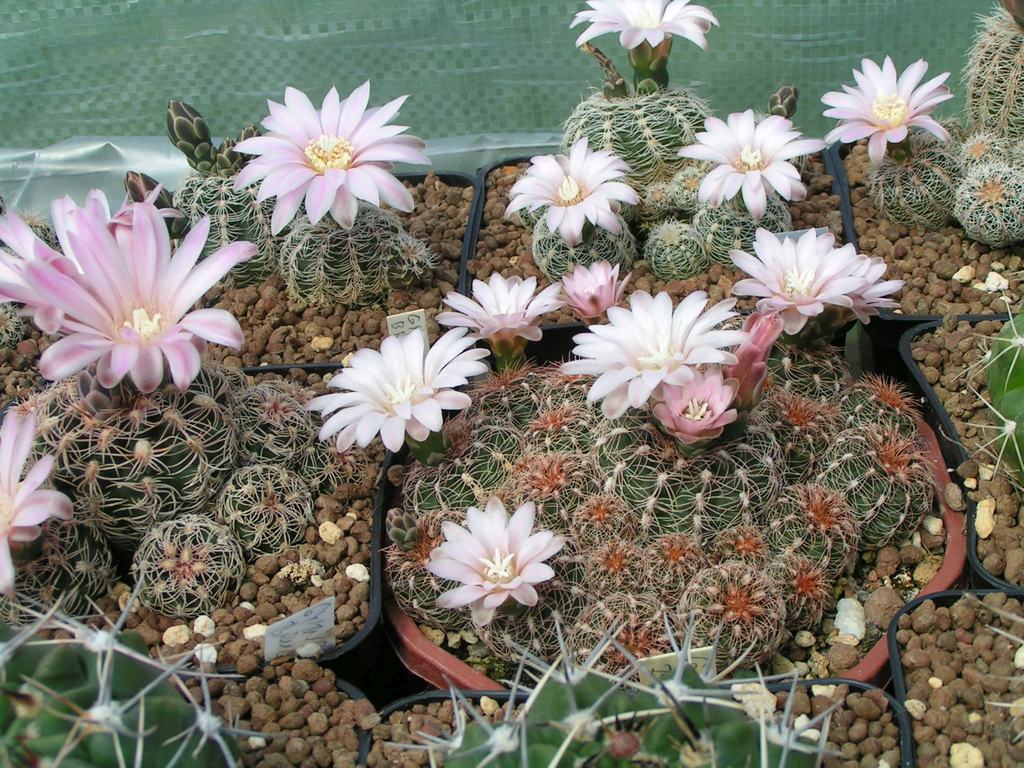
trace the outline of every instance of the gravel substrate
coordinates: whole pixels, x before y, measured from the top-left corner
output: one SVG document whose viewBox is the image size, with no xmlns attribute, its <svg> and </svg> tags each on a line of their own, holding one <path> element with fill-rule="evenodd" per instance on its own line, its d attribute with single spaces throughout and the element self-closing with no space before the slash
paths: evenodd
<svg viewBox="0 0 1024 768">
<path fill-rule="evenodd" d="M 868 180 L 871 167 L 865 142 L 853 147 L 844 160 L 849 186 L 859 247 L 864 254 L 883 258 L 890 267 L 886 279 L 903 279 L 907 284 L 897 298 L 901 304 L 899 312 L 908 315 L 1004 314 L 1007 310 L 1003 298 L 1015 302 L 1022 297 L 1020 270 L 1024 253 L 1019 247 L 996 249 L 969 239 L 963 229 L 955 223 L 937 230 L 926 232 L 895 224 L 879 213 L 868 193 Z M 985 286 L 986 280 L 992 272 L 1009 282 L 1006 287 Z M 973 271 L 959 272 L 968 265 Z"/>
<path fill-rule="evenodd" d="M 0 407 L 11 401 L 21 399 L 42 386 L 44 382 L 38 371 L 38 358 L 55 339 L 41 333 L 30 321 L 26 321 L 24 338 L 12 349 L 0 349 L 0 385 L 3 389 L 0 393 Z"/>
<path fill-rule="evenodd" d="M 406 183 L 416 204 L 413 214 L 399 214 L 409 233 L 427 243 L 440 261 L 431 275 L 416 287 L 392 290 L 388 306 L 357 309 L 311 307 L 302 302 L 288 300 L 281 277 L 273 275 L 260 285 L 233 288 L 219 283 L 205 296 L 204 305 L 228 310 L 240 321 L 245 337 L 245 347 L 240 353 L 221 347 L 211 346 L 210 357 L 229 364 L 249 366 L 301 362 L 340 362 L 349 354 L 363 347 L 377 348 L 386 333 L 386 317 L 390 314 L 426 309 L 432 335 L 438 330 L 434 318 L 446 293 L 457 289 L 459 264 L 474 188 L 449 186 L 432 173 L 421 184 Z"/>
<path fill-rule="evenodd" d="M 968 595 L 949 607 L 937 607 L 930 599 L 900 619 L 896 635 L 907 689 L 906 706 L 911 715 L 918 765 L 922 768 L 944 768 L 948 766 L 1007 768 L 1024 764 L 1024 743 L 1014 743 L 1024 729 L 1024 679 L 1015 660 L 1021 645 L 995 632 L 996 628 L 1021 636 L 1024 625 L 999 615 L 994 609 L 1001 609 L 1024 619 L 1020 600 L 1001 594 L 988 594 L 981 601 Z"/>
<path fill-rule="evenodd" d="M 532 259 L 532 232 L 520 224 L 505 219 L 509 190 L 529 163 L 500 166 L 488 176 L 482 224 L 475 257 L 470 259 L 468 267 L 471 277 L 486 280 L 495 270 L 506 277 L 517 275 L 523 277 L 536 276 L 541 287 L 551 284 L 538 269 Z M 825 226 L 835 233 L 838 241 L 842 241 L 842 228 L 838 196 L 832 194 L 832 177 L 825 172 L 823 159 L 818 155 L 811 160 L 804 179 L 808 186 L 808 199 L 790 205 L 794 230 Z M 713 302 L 730 297 L 733 284 L 745 276 L 739 270 L 719 264 L 713 265 L 707 274 L 692 280 L 664 282 L 654 277 L 643 260 L 633 264 L 633 277 L 627 289 L 627 295 L 636 289 L 654 293 L 665 290 L 676 300 L 696 290 L 706 290 Z M 546 323 L 565 323 L 576 321 L 567 310 L 548 314 Z M 756 300 L 742 299 L 738 306 L 751 308 Z"/>
<path fill-rule="evenodd" d="M 209 613 L 214 626 L 200 631 L 195 621 L 164 617 L 140 605 L 130 615 L 126 626 L 139 632 L 157 655 L 181 654 L 203 643 L 217 649 L 217 664 L 237 666 L 239 674 L 252 675 L 262 666 L 265 628 L 328 597 L 335 599 L 335 641 L 337 646 L 360 631 L 370 614 L 370 567 L 374 488 L 385 453 L 378 441 L 365 451 L 366 469 L 360 475 L 364 482 L 359 489 L 339 488 L 334 493 L 317 495 L 314 504 L 314 524 L 306 526 L 305 543 L 276 555 L 258 556 L 249 561 L 239 590 L 226 605 Z M 293 370 L 291 380 L 317 394 L 324 386 L 321 376 Z M 106 607 L 111 618 L 117 616 L 131 588 L 124 584 L 115 587 L 114 601 Z M 353 565 L 362 573 L 349 575 L 345 571 Z M 280 378 L 269 374 L 259 380 Z"/>
<path fill-rule="evenodd" d="M 1013 584 L 1024 586 L 1024 507 L 1021 494 L 1002 467 L 997 465 L 998 446 L 985 447 L 997 434 L 996 419 L 985 404 L 988 400 L 987 378 L 982 360 L 986 350 L 986 339 L 999 332 L 1003 324 L 998 321 L 984 321 L 972 327 L 969 323 L 949 320 L 933 333 L 924 334 L 913 342 L 911 353 L 949 415 L 970 458 L 957 469 L 970 495 L 978 505 L 975 521 L 978 557 L 988 572 Z"/>
</svg>

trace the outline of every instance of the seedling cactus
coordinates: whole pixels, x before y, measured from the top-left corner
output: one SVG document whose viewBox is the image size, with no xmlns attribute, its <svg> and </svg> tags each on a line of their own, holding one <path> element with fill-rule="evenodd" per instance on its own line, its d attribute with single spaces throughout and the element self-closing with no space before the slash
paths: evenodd
<svg viewBox="0 0 1024 768">
<path fill-rule="evenodd" d="M 280 466 L 256 464 L 241 468 L 232 475 L 222 492 L 215 510 L 217 519 L 229 527 L 246 551 L 256 556 L 281 554 L 285 549 L 304 543 L 307 526 L 313 523 L 313 500 L 309 488 L 299 475 Z"/>
</svg>

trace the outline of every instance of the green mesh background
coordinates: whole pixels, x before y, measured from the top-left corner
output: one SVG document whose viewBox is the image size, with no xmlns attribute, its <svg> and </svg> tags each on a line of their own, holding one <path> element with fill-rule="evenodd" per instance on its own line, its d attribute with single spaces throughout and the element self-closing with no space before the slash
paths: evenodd
<svg viewBox="0 0 1024 768">
<path fill-rule="evenodd" d="M 37 148 L 75 136 L 154 136 L 162 134 L 164 102 L 172 96 L 190 101 L 208 117 L 215 135 L 236 132 L 245 122 L 263 117 L 265 97 L 279 98 L 286 84 L 300 87 L 317 99 L 334 83 L 344 92 L 371 78 L 374 103 L 405 93 L 413 95 L 401 117 L 424 138 L 467 136 L 482 147 L 491 133 L 555 131 L 581 96 L 600 81 L 596 64 L 573 48 L 576 33 L 567 27 L 583 0 L 0 0 L 0 147 Z M 816 98 L 846 80 L 862 56 L 894 55 L 900 68 L 923 55 L 936 71 L 951 70 L 958 76 L 978 15 L 993 6 L 991 0 L 701 0 L 718 14 L 723 26 L 709 33 L 710 53 L 678 40 L 671 70 L 676 82 L 696 85 L 720 112 L 758 105 L 782 82 L 794 82 L 806 96 L 797 120 L 806 132 L 821 134 L 827 129 Z M 624 60 L 615 37 L 604 37 L 597 44 Z"/>
</svg>

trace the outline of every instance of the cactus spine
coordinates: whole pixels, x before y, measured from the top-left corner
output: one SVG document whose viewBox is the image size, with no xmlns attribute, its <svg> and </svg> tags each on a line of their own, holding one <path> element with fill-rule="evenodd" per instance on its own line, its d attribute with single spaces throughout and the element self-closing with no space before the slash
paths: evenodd
<svg viewBox="0 0 1024 768">
<path fill-rule="evenodd" d="M 628 226 L 619 218 L 620 232 L 615 233 L 600 227 L 592 227 L 591 236 L 578 246 L 569 246 L 558 232 L 552 232 L 548 229 L 546 217 L 541 216 L 535 224 L 532 241 L 532 252 L 534 263 L 549 280 L 556 282 L 578 265 L 588 267 L 600 261 L 608 261 L 612 266 L 619 265 L 623 271 L 628 270 L 637 256 L 637 247 L 635 239 Z"/>
<path fill-rule="evenodd" d="M 660 224 L 651 232 L 643 248 L 643 256 L 654 275 L 664 281 L 691 279 L 707 271 L 711 264 L 704 246 L 704 240 L 692 226 L 675 219 L 668 219 Z"/>
<path fill-rule="evenodd" d="M 307 526 L 313 523 L 313 501 L 308 486 L 297 474 L 279 466 L 269 465 L 252 465 L 238 470 L 232 475 L 222 492 L 216 510 L 216 517 L 228 526 L 249 553 L 256 555 L 273 555 L 304 542 Z"/>
<path fill-rule="evenodd" d="M 911 132 L 910 138 L 913 154 L 906 162 L 896 161 L 887 155 L 880 167 L 872 169 L 869 181 L 869 193 L 878 210 L 896 224 L 923 229 L 934 229 L 944 226 L 950 219 L 956 200 L 956 191 L 962 170 L 956 152 L 956 147 L 936 141 L 929 135 L 925 136 L 920 132 Z"/>
<path fill-rule="evenodd" d="M 777 233 L 789 231 L 792 227 L 792 219 L 788 206 L 778 195 L 772 194 L 768 196 L 768 206 L 764 217 L 759 221 L 754 221 L 741 202 L 734 199 L 718 207 L 704 206 L 699 209 L 693 219 L 693 226 L 703 240 L 706 253 L 712 261 L 732 266 L 730 254 L 732 250 L 752 250 L 758 227 Z"/>
<path fill-rule="evenodd" d="M 1024 138 L 1024 92 L 1021 87 L 1024 77 L 1024 30 L 1008 11 L 1001 9 L 982 20 L 982 26 L 975 39 L 962 77 L 965 88 L 966 110 L 971 122 L 976 126 L 994 131 L 1014 141 Z"/>
<path fill-rule="evenodd" d="M 961 223 L 969 237 L 994 247 L 1003 247 L 1024 240 L 1024 170 L 1002 162 L 989 162 L 977 165 L 967 173 L 956 190 L 955 216 Z"/>
</svg>

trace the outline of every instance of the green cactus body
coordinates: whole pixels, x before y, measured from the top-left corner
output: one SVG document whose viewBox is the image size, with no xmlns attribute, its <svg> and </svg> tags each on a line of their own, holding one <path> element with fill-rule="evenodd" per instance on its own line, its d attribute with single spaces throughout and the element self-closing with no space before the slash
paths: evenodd
<svg viewBox="0 0 1024 768">
<path fill-rule="evenodd" d="M 239 393 L 235 413 L 241 462 L 275 464 L 291 468 L 299 464 L 312 448 L 317 431 L 313 415 L 305 407 L 307 397 L 301 388 L 288 381 L 274 381 L 256 383 Z"/>
<path fill-rule="evenodd" d="M 669 89 L 619 98 L 610 99 L 596 93 L 578 105 L 565 124 L 563 151 L 569 150 L 582 137 L 588 138 L 590 149 L 610 149 L 630 166 L 629 183 L 641 193 L 651 184 L 669 179 L 690 161 L 678 156 L 679 149 L 694 143 L 696 132 L 702 129 L 710 110 L 706 103 L 689 90 Z"/>
<path fill-rule="evenodd" d="M 969 60 L 963 71 L 967 115 L 973 125 L 990 130 L 1015 141 L 1024 139 L 1024 90 L 1020 87 L 1024 79 L 1024 29 L 1002 8 L 983 20 L 969 55 Z"/>
<path fill-rule="evenodd" d="M 986 130 L 978 130 L 969 135 L 960 142 L 958 155 L 961 166 L 965 173 L 969 172 L 978 166 L 996 162 L 1012 162 L 1012 155 L 1013 143 L 994 131 Z"/>
<path fill-rule="evenodd" d="M 871 431 L 848 430 L 837 436 L 818 464 L 820 471 L 815 482 L 844 496 L 861 526 L 861 544 L 864 548 L 877 549 L 892 543 L 901 541 L 917 528 L 924 516 L 931 513 L 934 493 L 928 457 L 923 454 L 914 439 L 905 437 L 895 430 L 883 428 Z"/>
<path fill-rule="evenodd" d="M 353 228 L 345 229 L 328 216 L 314 225 L 303 215 L 294 221 L 280 248 L 280 270 L 290 297 L 317 306 L 343 306 L 351 308 L 369 306 L 386 301 L 392 285 L 408 286 L 425 276 L 436 260 L 428 250 L 412 246 L 400 219 L 392 212 L 361 203 Z"/>
<path fill-rule="evenodd" d="M 619 265 L 624 272 L 631 267 L 637 256 L 637 247 L 635 239 L 628 226 L 619 218 L 620 232 L 614 233 L 600 227 L 591 227 L 590 237 L 576 247 L 568 245 L 559 233 L 549 231 L 545 217 L 540 217 L 535 224 L 532 240 L 532 252 L 534 263 L 549 280 L 557 282 L 577 265 L 587 267 L 601 261 L 608 261 L 612 266 Z"/>
<path fill-rule="evenodd" d="M 797 555 L 787 554 L 772 560 L 767 573 L 774 583 L 778 585 L 787 608 L 786 626 L 789 631 L 794 632 L 803 629 L 814 629 L 819 625 L 825 610 L 834 603 L 833 590 L 833 580 L 819 564 L 809 559 Z"/>
<path fill-rule="evenodd" d="M 712 264 L 704 248 L 704 240 L 692 225 L 671 218 L 657 226 L 650 234 L 643 248 L 643 257 L 651 271 L 658 279 L 666 281 L 691 279 L 706 272 Z"/>
<path fill-rule="evenodd" d="M 1024 240 L 1024 170 L 1002 162 L 990 162 L 976 165 L 968 172 L 958 186 L 956 192 L 955 215 L 970 238 L 994 247 L 1003 247 Z"/>
<path fill-rule="evenodd" d="M 760 527 L 756 525 L 739 525 L 727 529 L 716 535 L 710 543 L 708 550 L 708 555 L 711 562 L 717 563 L 735 560 L 745 562 L 752 565 L 764 565 L 769 560 L 770 550 Z"/>
<path fill-rule="evenodd" d="M 955 145 L 935 141 L 919 132 L 914 132 L 910 135 L 913 154 L 906 162 L 900 162 L 886 156 L 881 166 L 872 169 L 869 181 L 869 194 L 879 211 L 894 223 L 926 230 L 939 228 L 948 223 L 956 201 L 956 191 L 962 172 Z"/>
<path fill-rule="evenodd" d="M 911 393 L 902 384 L 884 377 L 869 374 L 850 387 L 841 397 L 839 404 L 840 418 L 844 429 L 854 428 L 864 430 L 880 426 L 895 429 L 905 436 L 910 437 L 917 433 L 920 410 Z"/>
<path fill-rule="evenodd" d="M 245 572 L 245 558 L 241 544 L 229 528 L 203 515 L 184 515 L 155 526 L 140 543 L 134 557 L 132 571 L 139 589 L 139 598 L 143 605 L 157 613 L 172 618 L 191 619 L 223 607 L 236 591 Z"/>
<path fill-rule="evenodd" d="M 777 346 L 769 359 L 769 377 L 765 391 L 783 390 L 814 400 L 823 400 L 835 402 L 851 383 L 850 373 L 840 350 L 833 348 L 818 350 Z"/>
<path fill-rule="evenodd" d="M 370 496 L 381 467 L 370 454 L 370 450 L 354 446 L 345 452 L 339 452 L 333 442 L 316 439 L 300 456 L 296 470 L 313 493 L 333 495 L 339 499 Z"/>
<path fill-rule="evenodd" d="M 637 212 L 641 223 L 648 228 L 667 218 L 691 217 L 699 208 L 698 193 L 700 185 L 710 169 L 710 163 L 691 160 L 668 180 L 651 184 L 644 190 Z"/>
<path fill-rule="evenodd" d="M 230 275 L 239 285 L 257 284 L 271 275 L 277 268 L 281 235 L 273 235 L 271 221 L 275 200 L 257 201 L 258 184 L 236 192 L 234 178 L 196 173 L 188 174 L 174 195 L 174 207 L 180 211 L 190 227 L 195 225 L 206 216 L 210 218 L 210 231 L 204 250 L 204 256 L 233 242 L 248 241 L 257 246 L 257 253 L 250 259 L 233 268 Z"/>
<path fill-rule="evenodd" d="M 767 210 L 760 221 L 755 221 L 737 198 L 718 207 L 702 206 L 694 216 L 693 225 L 703 241 L 707 255 L 713 261 L 732 266 L 731 250 L 752 250 L 757 230 L 762 227 L 776 234 L 792 230 L 792 220 L 788 205 L 777 195 L 769 193 Z"/>
<path fill-rule="evenodd" d="M 283 467 L 272 465 L 251 465 L 237 470 L 228 481 L 215 509 L 217 519 L 229 527 L 241 544 L 253 555 L 275 555 L 304 542 L 307 527 L 313 523 L 313 501 L 309 488 L 299 475 Z"/>
<path fill-rule="evenodd" d="M 26 615 L 21 609 L 26 604 L 51 606 L 60 601 L 61 611 L 74 616 L 90 615 L 94 613 L 94 603 L 108 594 L 115 575 L 111 551 L 100 531 L 80 515 L 70 521 L 51 519 L 42 524 L 40 536 L 36 540 L 14 548 L 13 554 L 16 570 L 16 597 L 0 596 L 0 619 L 9 624 L 21 623 Z"/>
<path fill-rule="evenodd" d="M 785 458 L 785 478 L 790 483 L 802 482 L 812 475 L 821 456 L 826 452 L 840 431 L 841 424 L 839 410 L 835 404 L 827 401 L 810 399 L 790 391 L 771 389 L 766 395 L 753 415 L 753 420 L 774 435 L 781 447 Z"/>
<path fill-rule="evenodd" d="M 839 576 L 855 558 L 860 543 L 859 522 L 841 493 L 818 485 L 795 485 L 787 489 L 774 505 L 765 508 L 759 516 L 760 528 L 765 531 L 765 537 L 773 559 L 780 557 L 799 556 L 818 566 L 826 576 L 833 578 Z"/>
<path fill-rule="evenodd" d="M 12 302 L 0 302 L 0 349 L 14 350 L 24 337 L 25 323 L 20 313 L 19 305 Z"/>
<path fill-rule="evenodd" d="M 1024 483 L 1024 410 L 1024 317 L 1017 315 L 1004 324 L 1000 332 L 990 340 L 990 346 L 986 361 L 990 412 L 999 430 L 998 434 L 991 447 L 991 452 L 1010 469 L 1018 482 Z"/>
<path fill-rule="evenodd" d="M 27 405 L 36 411 L 39 424 L 37 450 L 55 455 L 52 483 L 67 495 L 99 526 L 114 548 L 131 550 L 157 522 L 204 510 L 234 466 L 236 454 L 236 433 L 232 416 L 236 401 L 231 381 L 219 366 L 205 366 L 186 392 L 167 384 L 150 395 L 139 394 L 128 382 L 118 386 L 108 408 L 96 411 L 83 396 L 75 378 L 67 379 L 32 397 Z"/>
<path fill-rule="evenodd" d="M 221 731 L 219 718 L 182 696 L 183 681 L 158 662 L 147 661 L 148 649 L 143 640 L 132 632 L 110 637 L 109 649 L 93 649 L 86 639 L 39 640 L 16 635 L 6 626 L 0 625 L 0 742 L 0 759 L 7 766 L 61 765 L 67 768 L 161 768 L 186 764 L 202 768 L 221 768 L 234 765 L 237 753 L 234 738 Z"/>
</svg>

